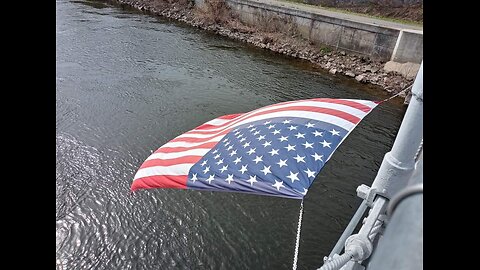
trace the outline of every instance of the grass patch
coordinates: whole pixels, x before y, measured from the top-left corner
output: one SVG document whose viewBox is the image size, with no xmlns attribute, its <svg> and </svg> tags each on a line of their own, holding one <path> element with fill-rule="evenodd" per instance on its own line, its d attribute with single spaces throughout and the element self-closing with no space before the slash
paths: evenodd
<svg viewBox="0 0 480 270">
<path fill-rule="evenodd" d="M 292 3 L 307 7 L 328 10 L 338 12 L 346 14 L 358 15 L 359 16 L 377 19 L 398 23 L 420 27 L 423 27 L 423 23 L 415 21 L 403 19 L 394 18 L 382 16 L 376 16 L 363 13 L 359 13 L 339 8 L 322 6 L 318 5 L 309 4 L 305 3 L 301 0 L 277 0 L 275 1 L 283 2 Z"/>
</svg>

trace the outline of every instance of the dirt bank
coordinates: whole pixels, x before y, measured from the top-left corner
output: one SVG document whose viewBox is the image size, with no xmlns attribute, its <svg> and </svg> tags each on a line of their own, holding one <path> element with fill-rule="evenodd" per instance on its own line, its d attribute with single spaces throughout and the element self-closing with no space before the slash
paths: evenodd
<svg viewBox="0 0 480 270">
<path fill-rule="evenodd" d="M 132 6 L 138 9 L 169 18 L 181 21 L 196 27 L 214 32 L 221 35 L 279 53 L 309 61 L 327 70 L 334 75 L 343 75 L 354 78 L 360 82 L 378 85 L 390 93 L 397 93 L 413 83 L 413 79 L 408 79 L 395 72 L 387 72 L 383 70 L 384 62 L 374 61 L 364 56 L 355 55 L 341 51 L 335 51 L 301 38 L 296 29 L 295 25 L 284 18 L 270 16 L 259 19 L 259 23 L 254 26 L 244 25 L 222 0 L 205 0 L 206 4 L 204 8 L 195 7 L 192 1 L 186 0 L 115 0 L 121 4 Z M 400 96 L 405 97 L 403 92 Z"/>
</svg>

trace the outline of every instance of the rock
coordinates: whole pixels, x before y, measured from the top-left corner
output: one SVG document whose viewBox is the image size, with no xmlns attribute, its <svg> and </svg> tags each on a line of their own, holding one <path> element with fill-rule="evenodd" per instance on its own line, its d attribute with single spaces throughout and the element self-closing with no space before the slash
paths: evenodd
<svg viewBox="0 0 480 270">
<path fill-rule="evenodd" d="M 326 60 L 328 60 L 330 58 L 326 55 L 325 55 L 322 57 Z"/>
<path fill-rule="evenodd" d="M 345 56 L 346 55 L 345 51 L 342 51 L 339 53 L 343 56 Z"/>
<path fill-rule="evenodd" d="M 337 70 L 338 69 L 333 68 L 329 70 L 329 73 L 334 74 L 336 74 Z"/>
<path fill-rule="evenodd" d="M 352 72 L 346 72 L 345 75 L 351 77 L 355 77 L 355 74 Z"/>
<path fill-rule="evenodd" d="M 359 82 L 365 82 L 365 75 L 363 74 L 361 74 L 355 77 L 355 79 Z"/>
<path fill-rule="evenodd" d="M 384 69 L 385 71 L 390 72 L 397 72 L 409 79 L 415 78 L 416 75 L 420 67 L 420 64 L 408 62 L 406 63 L 399 63 L 392 61 L 390 61 L 385 64 Z"/>
<path fill-rule="evenodd" d="M 331 62 L 328 62 L 325 66 L 327 69 L 330 68 L 331 64 Z"/>
</svg>

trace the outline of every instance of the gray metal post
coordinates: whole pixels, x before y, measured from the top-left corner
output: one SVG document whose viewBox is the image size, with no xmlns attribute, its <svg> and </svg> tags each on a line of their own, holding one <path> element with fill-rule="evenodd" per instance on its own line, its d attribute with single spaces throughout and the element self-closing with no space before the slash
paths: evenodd
<svg viewBox="0 0 480 270">
<path fill-rule="evenodd" d="M 407 182 L 413 171 L 415 164 L 415 157 L 418 149 L 423 138 L 423 61 L 422 63 L 412 88 L 412 97 L 391 151 L 386 154 L 372 186 L 372 191 L 389 199 L 401 189 L 406 186 Z"/>
<path fill-rule="evenodd" d="M 319 269 L 340 269 L 345 263 L 347 257 L 351 257 L 355 262 L 360 262 L 368 258 L 371 254 L 373 246 L 372 245 L 377 232 L 371 233 L 374 226 L 378 226 L 379 217 L 385 213 L 385 209 L 388 202 L 393 196 L 406 186 L 410 178 L 415 167 L 415 161 L 416 155 L 423 138 L 423 61 L 412 88 L 412 97 L 391 151 L 386 153 L 376 177 L 371 187 L 365 195 L 366 201 L 372 204 L 372 210 L 358 234 L 353 235 L 348 238 L 345 244 L 345 254 L 340 256 L 337 260 L 333 259 L 327 262 Z M 354 268 L 356 264 L 352 264 L 348 267 Z"/>
<path fill-rule="evenodd" d="M 399 200 L 398 205 L 394 208 L 393 213 L 384 234 L 371 258 L 368 268 L 370 270 L 395 269 L 423 269 L 423 193 L 421 192 L 402 192 L 395 196 Z M 423 184 L 423 159 L 420 159 L 413 174 L 408 186 L 405 190 L 412 189 Z"/>
<path fill-rule="evenodd" d="M 334 254 L 340 254 L 345 245 L 345 242 L 347 238 L 351 235 L 358 223 L 361 219 L 363 215 L 367 208 L 367 204 L 365 200 L 363 200 L 361 204 L 358 208 L 354 215 L 345 229 L 335 246 L 332 250 L 328 258 L 332 258 Z"/>
</svg>

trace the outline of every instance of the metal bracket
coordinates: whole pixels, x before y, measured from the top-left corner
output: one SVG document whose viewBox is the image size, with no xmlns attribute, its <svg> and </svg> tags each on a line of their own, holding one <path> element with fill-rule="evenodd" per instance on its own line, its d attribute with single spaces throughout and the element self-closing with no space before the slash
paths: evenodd
<svg viewBox="0 0 480 270">
<path fill-rule="evenodd" d="M 363 184 L 361 185 L 356 188 L 357 196 L 361 198 L 367 202 L 367 205 L 371 207 L 373 204 L 376 194 L 376 190 L 375 188 L 371 188 L 368 186 Z"/>
</svg>

